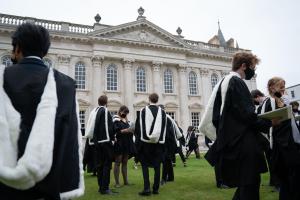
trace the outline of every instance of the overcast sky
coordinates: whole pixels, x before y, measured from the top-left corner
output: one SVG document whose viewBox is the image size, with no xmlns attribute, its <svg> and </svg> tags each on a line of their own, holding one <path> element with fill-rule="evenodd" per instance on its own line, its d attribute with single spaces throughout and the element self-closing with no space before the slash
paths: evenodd
<svg viewBox="0 0 300 200">
<path fill-rule="evenodd" d="M 291 86 L 300 83 L 300 67 L 299 63 L 300 57 L 300 0 L 203 0 L 105 0 L 37 0 L 1 0 L 0 11 L 1 13 L 39 18 L 51 20 L 71 22 L 80 24 L 93 25 L 94 21 L 94 17 L 98 12 L 102 18 L 100 24 L 117 25 L 129 22 L 135 21 L 138 15 L 137 10 L 141 5 L 145 10 L 144 16 L 150 21 L 169 32 L 175 35 L 178 25 L 183 29 L 182 35 L 187 39 L 206 42 L 217 33 L 218 28 L 217 21 L 220 20 L 221 28 L 226 40 L 232 37 L 237 40 L 240 48 L 250 49 L 261 58 L 261 63 L 257 69 L 257 84 L 259 89 L 266 91 L 267 80 L 274 76 L 282 76 L 286 81 L 286 86 Z"/>
</svg>

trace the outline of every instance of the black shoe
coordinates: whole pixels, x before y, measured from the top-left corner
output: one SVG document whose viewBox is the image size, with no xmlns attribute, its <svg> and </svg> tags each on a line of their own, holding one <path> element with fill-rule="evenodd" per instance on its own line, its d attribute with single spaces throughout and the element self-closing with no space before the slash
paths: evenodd
<svg viewBox="0 0 300 200">
<path fill-rule="evenodd" d="M 156 195 L 159 194 L 158 190 L 153 190 L 152 194 Z"/>
<path fill-rule="evenodd" d="M 102 191 L 100 191 L 101 194 L 106 195 L 114 195 L 118 194 L 118 192 L 110 190 L 109 188 L 108 190 Z"/>
<path fill-rule="evenodd" d="M 144 196 L 150 196 L 151 195 L 151 191 L 149 190 L 143 190 L 143 191 L 138 193 L 139 195 Z"/>
<path fill-rule="evenodd" d="M 166 184 L 166 181 L 165 180 L 161 180 L 160 185 L 162 186 Z"/>
</svg>

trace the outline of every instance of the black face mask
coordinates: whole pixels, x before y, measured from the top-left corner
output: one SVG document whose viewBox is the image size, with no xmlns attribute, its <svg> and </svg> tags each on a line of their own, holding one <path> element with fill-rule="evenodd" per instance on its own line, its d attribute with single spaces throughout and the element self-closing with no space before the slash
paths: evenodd
<svg viewBox="0 0 300 200">
<path fill-rule="evenodd" d="M 17 59 L 15 58 L 11 58 L 11 60 L 13 64 L 17 64 Z"/>
<path fill-rule="evenodd" d="M 283 95 L 279 92 L 275 92 L 274 95 L 279 98 L 283 97 L 281 96 Z"/>
<path fill-rule="evenodd" d="M 255 106 L 256 105 L 260 105 L 260 103 L 258 101 L 254 101 Z"/>
<path fill-rule="evenodd" d="M 298 111 L 298 109 L 292 109 L 294 113 L 297 113 Z"/>
<path fill-rule="evenodd" d="M 244 72 L 245 72 L 245 78 L 246 80 L 250 80 L 255 74 L 255 70 L 254 70 L 250 68 L 248 66 Z"/>
<path fill-rule="evenodd" d="M 121 114 L 121 117 L 124 118 L 126 117 L 126 114 Z"/>
</svg>

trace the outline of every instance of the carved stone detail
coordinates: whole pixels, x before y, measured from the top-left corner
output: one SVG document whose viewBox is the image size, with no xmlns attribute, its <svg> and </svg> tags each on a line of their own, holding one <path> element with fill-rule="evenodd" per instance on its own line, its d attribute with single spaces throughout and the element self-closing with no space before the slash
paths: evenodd
<svg viewBox="0 0 300 200">
<path fill-rule="evenodd" d="M 58 55 L 58 60 L 59 64 L 69 64 L 70 62 L 71 56 L 69 55 Z"/>
<path fill-rule="evenodd" d="M 221 71 L 221 76 L 224 77 L 229 74 L 229 71 Z"/>
<path fill-rule="evenodd" d="M 178 67 L 178 71 L 181 73 L 186 73 L 188 68 L 189 67 L 185 64 L 179 64 Z"/>
<path fill-rule="evenodd" d="M 104 58 L 103 56 L 92 56 L 92 58 L 91 58 L 93 66 L 101 66 L 102 62 L 103 62 Z"/>
<path fill-rule="evenodd" d="M 205 68 L 201 68 L 203 69 L 200 69 L 200 72 L 201 76 L 208 76 L 209 72 L 209 70 Z"/>
<path fill-rule="evenodd" d="M 128 58 L 124 58 L 123 61 L 124 65 L 124 69 L 127 70 L 131 70 L 133 66 L 133 63 L 136 61 L 134 59 Z"/>
<path fill-rule="evenodd" d="M 158 72 L 159 72 L 163 63 L 161 62 L 153 61 L 152 64 L 153 71 Z"/>
</svg>

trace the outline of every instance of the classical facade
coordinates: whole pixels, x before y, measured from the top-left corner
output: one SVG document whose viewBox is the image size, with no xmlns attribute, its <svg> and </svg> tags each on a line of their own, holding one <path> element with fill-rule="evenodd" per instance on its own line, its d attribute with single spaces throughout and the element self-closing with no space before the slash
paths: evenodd
<svg viewBox="0 0 300 200">
<path fill-rule="evenodd" d="M 217 34 L 208 43 L 197 41 L 187 40 L 181 34 L 182 30 L 178 28 L 175 36 L 169 32 L 147 20 L 143 14 L 144 10 L 139 8 L 137 20 L 116 26 L 105 25 L 100 23 L 101 18 L 98 14 L 95 18 L 96 23 L 92 26 L 24 17 L 0 14 L 0 55 L 1 63 L 7 66 L 11 65 L 10 56 L 12 48 L 10 37 L 17 25 L 26 22 L 42 25 L 50 31 L 52 44 L 48 54 L 44 59 L 45 63 L 75 79 L 77 84 L 77 97 L 79 102 L 81 123 L 84 128 L 86 118 L 91 110 L 96 106 L 98 97 L 102 94 L 106 94 L 109 98 L 108 109 L 115 114 L 121 105 L 127 105 L 130 111 L 129 119 L 134 121 L 140 109 L 148 104 L 148 95 L 154 91 L 160 95 L 159 103 L 164 104 L 168 113 L 177 120 L 184 131 L 190 125 L 198 125 L 213 88 L 217 82 L 231 70 L 231 62 L 233 54 L 238 51 L 248 51 L 237 47 L 232 38 L 226 42 L 220 29 Z M 256 88 L 256 78 L 246 82 L 250 88 Z"/>
</svg>

